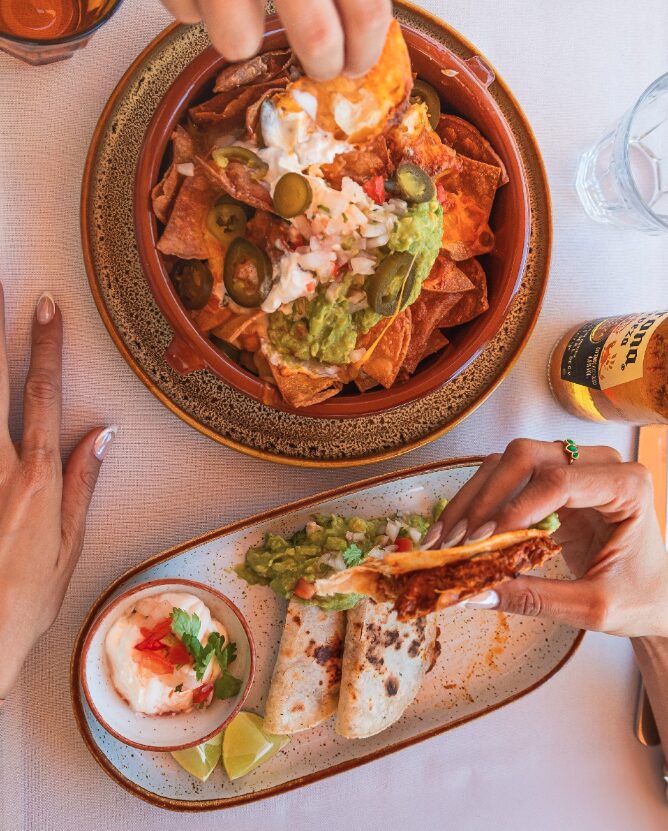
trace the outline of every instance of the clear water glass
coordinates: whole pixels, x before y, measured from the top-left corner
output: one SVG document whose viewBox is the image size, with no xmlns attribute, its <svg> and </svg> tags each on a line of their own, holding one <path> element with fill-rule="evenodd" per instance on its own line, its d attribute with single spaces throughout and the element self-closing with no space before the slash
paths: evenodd
<svg viewBox="0 0 668 831">
<path fill-rule="evenodd" d="M 634 105 L 603 137 L 597 144 L 581 156 L 576 179 L 577 192 L 586 211 L 594 220 L 611 224 L 624 229 L 636 229 L 652 234 L 668 232 L 668 72 L 651 84 Z"/>
</svg>

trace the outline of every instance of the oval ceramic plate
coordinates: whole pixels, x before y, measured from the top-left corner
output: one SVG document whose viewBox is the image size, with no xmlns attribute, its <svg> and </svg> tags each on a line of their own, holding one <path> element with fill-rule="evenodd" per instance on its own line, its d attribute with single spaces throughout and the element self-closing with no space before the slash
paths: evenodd
<svg viewBox="0 0 668 831">
<path fill-rule="evenodd" d="M 247 776 L 230 783 L 220 766 L 204 784 L 184 772 L 168 754 L 139 752 L 116 740 L 101 727 L 87 707 L 78 681 L 83 639 L 100 609 L 111 599 L 136 584 L 155 579 L 185 577 L 205 583 L 227 595 L 248 619 L 257 649 L 255 681 L 243 708 L 262 714 L 287 606 L 266 587 L 249 586 L 232 572 L 230 567 L 241 561 L 248 547 L 260 543 L 267 531 L 288 535 L 303 526 L 313 512 L 335 512 L 371 517 L 399 510 L 428 511 L 437 497 L 451 498 L 475 471 L 477 460 L 468 459 L 432 464 L 385 475 L 350 485 L 241 521 L 164 552 L 126 573 L 102 594 L 89 613 L 75 644 L 71 669 L 72 699 L 78 726 L 92 754 L 110 776 L 128 790 L 154 804 L 176 810 L 219 809 L 274 795 L 365 763 L 445 731 L 509 703 L 546 681 L 564 665 L 580 643 L 582 632 L 551 621 L 455 608 L 439 614 L 442 653 L 434 669 L 427 675 L 418 696 L 399 721 L 381 733 L 365 740 L 346 740 L 334 732 L 332 719 L 315 729 L 294 736 L 282 752 Z M 552 576 L 566 576 L 567 568 L 560 558 L 538 572 Z"/>
<path fill-rule="evenodd" d="M 476 50 L 457 33 L 423 11 L 403 2 L 394 4 L 399 22 L 447 46 L 460 70 L 491 84 L 488 89 L 512 130 L 527 177 L 530 200 L 531 224 L 521 277 L 501 329 L 456 377 L 439 389 L 419 399 L 378 414 L 345 419 L 317 418 L 272 409 L 238 392 L 204 369 L 182 377 L 168 367 L 163 354 L 173 334 L 153 299 L 138 259 L 132 211 L 135 169 L 144 134 L 159 101 L 183 68 L 209 45 L 203 27 L 170 26 L 136 59 L 113 93 L 99 121 L 88 155 L 82 189 L 82 239 L 88 276 L 98 309 L 120 352 L 149 389 L 179 417 L 213 439 L 253 456 L 296 465 L 327 466 L 363 464 L 397 455 L 432 440 L 451 429 L 477 407 L 507 374 L 529 337 L 538 314 L 549 267 L 551 234 L 549 193 L 539 151 L 523 113 L 505 85 L 476 56 Z"/>
</svg>

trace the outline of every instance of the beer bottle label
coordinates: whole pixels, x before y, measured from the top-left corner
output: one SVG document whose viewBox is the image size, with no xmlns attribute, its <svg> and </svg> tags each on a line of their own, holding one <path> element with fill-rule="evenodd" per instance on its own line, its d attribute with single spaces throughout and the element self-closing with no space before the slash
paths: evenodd
<svg viewBox="0 0 668 831">
<path fill-rule="evenodd" d="M 654 332 L 668 317 L 668 313 L 656 312 L 637 315 L 601 319 L 587 322 L 572 336 L 565 348 L 561 363 L 561 379 L 593 389 L 605 390 L 643 377 L 644 359 L 648 344 Z"/>
</svg>

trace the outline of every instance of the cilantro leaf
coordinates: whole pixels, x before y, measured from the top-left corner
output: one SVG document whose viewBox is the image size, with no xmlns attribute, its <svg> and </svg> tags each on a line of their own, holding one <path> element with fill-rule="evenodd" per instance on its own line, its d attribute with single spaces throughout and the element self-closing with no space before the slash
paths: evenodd
<svg viewBox="0 0 668 831">
<path fill-rule="evenodd" d="M 242 681 L 227 671 L 224 671 L 222 675 L 214 681 L 214 693 L 216 698 L 223 699 L 234 697 L 240 692 Z"/>
<path fill-rule="evenodd" d="M 354 543 L 352 543 L 342 552 L 343 559 L 346 565 L 350 567 L 358 565 L 364 558 L 364 553 L 360 547 Z"/>
<path fill-rule="evenodd" d="M 175 635 L 183 640 L 185 634 L 197 638 L 201 627 L 201 622 L 199 618 L 196 614 L 190 615 L 182 609 L 174 607 L 171 614 L 171 625 L 172 631 Z"/>
</svg>

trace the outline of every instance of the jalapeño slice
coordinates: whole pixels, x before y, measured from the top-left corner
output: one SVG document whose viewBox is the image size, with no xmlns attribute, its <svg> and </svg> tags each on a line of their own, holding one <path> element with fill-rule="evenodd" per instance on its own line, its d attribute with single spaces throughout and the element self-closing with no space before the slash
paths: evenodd
<svg viewBox="0 0 668 831">
<path fill-rule="evenodd" d="M 364 288 L 370 305 L 377 314 L 386 317 L 393 315 L 397 310 L 403 308 L 414 287 L 416 278 L 416 270 L 414 266 L 414 256 L 407 252 L 393 252 L 384 258 L 373 275 L 368 278 Z"/>
<path fill-rule="evenodd" d="M 235 238 L 243 234 L 247 220 L 246 211 L 238 204 L 234 204 L 225 200 L 219 200 L 210 210 L 207 217 L 207 227 L 211 234 L 221 243 L 228 244 Z"/>
<path fill-rule="evenodd" d="M 441 114 L 441 105 L 439 96 L 435 88 L 423 80 L 419 78 L 415 80 L 411 93 L 410 98 L 411 103 L 425 103 L 427 107 L 429 121 L 432 128 L 436 130 Z"/>
<path fill-rule="evenodd" d="M 302 213 L 310 206 L 313 197 L 311 186 L 307 179 L 299 173 L 288 172 L 279 179 L 274 189 L 273 200 L 274 206 L 278 214 L 285 218 L 292 218 Z"/>
<path fill-rule="evenodd" d="M 259 307 L 269 293 L 272 283 L 272 266 L 268 255 L 259 247 L 242 237 L 238 237 L 231 242 L 226 254 L 224 268 L 224 281 L 225 287 L 231 299 L 240 306 L 251 308 Z"/>
<path fill-rule="evenodd" d="M 202 309 L 207 303 L 211 295 L 213 287 L 213 276 L 207 265 L 199 260 L 180 261 L 172 276 L 172 281 L 181 300 L 186 309 L 193 310 Z"/>
<path fill-rule="evenodd" d="M 401 197 L 409 202 L 416 203 L 428 202 L 435 197 L 435 187 L 433 181 L 426 171 L 414 164 L 409 162 L 401 162 L 396 169 L 395 177 L 396 189 Z"/>
<path fill-rule="evenodd" d="M 212 157 L 214 161 L 219 167 L 224 168 L 231 161 L 235 161 L 240 162 L 253 170 L 253 176 L 257 179 L 263 179 L 266 175 L 269 169 L 267 163 L 262 160 L 258 155 L 249 149 L 244 147 L 233 145 L 216 148 L 212 151 Z"/>
</svg>

